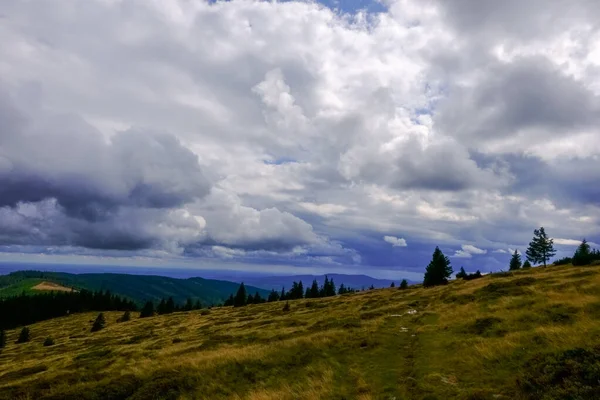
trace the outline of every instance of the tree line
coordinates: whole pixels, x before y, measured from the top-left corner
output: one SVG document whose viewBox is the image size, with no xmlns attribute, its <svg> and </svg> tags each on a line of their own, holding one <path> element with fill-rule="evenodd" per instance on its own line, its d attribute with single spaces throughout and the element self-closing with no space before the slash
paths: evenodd
<svg viewBox="0 0 600 400">
<path fill-rule="evenodd" d="M 556 252 L 553 239 L 549 237 L 544 228 L 540 227 L 539 229 L 535 229 L 533 237 L 525 253 L 526 260 L 522 263 L 521 254 L 518 249 L 514 250 L 508 265 L 510 271 L 530 268 L 534 265 L 542 265 L 546 267 L 548 262 L 555 256 Z M 447 284 L 453 272 L 449 258 L 448 259 L 437 246 L 432 256 L 432 260 L 426 268 L 423 284 L 426 287 Z M 575 266 L 579 266 L 588 265 L 594 262 L 600 262 L 600 250 L 592 249 L 585 238 L 582 242 L 578 247 L 572 257 L 568 257 L 555 261 L 554 265 L 568 264 L 572 263 Z M 456 278 L 467 280 L 476 279 L 483 276 L 479 270 L 469 275 L 462 266 L 460 272 L 456 274 Z"/>
<path fill-rule="evenodd" d="M 74 313 L 93 311 L 134 311 L 138 308 L 134 302 L 121 296 L 113 294 L 109 291 L 92 291 L 83 290 L 68 292 L 54 292 L 31 295 L 22 294 L 18 296 L 8 297 L 0 300 L 0 329 L 9 329 Z"/>
</svg>

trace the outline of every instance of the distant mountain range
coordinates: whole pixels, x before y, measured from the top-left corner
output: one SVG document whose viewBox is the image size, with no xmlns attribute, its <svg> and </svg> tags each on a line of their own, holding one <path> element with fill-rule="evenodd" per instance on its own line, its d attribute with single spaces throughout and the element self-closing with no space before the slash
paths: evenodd
<svg viewBox="0 0 600 400">
<path fill-rule="evenodd" d="M 228 280 L 243 281 L 245 284 L 269 290 L 273 289 L 280 290 L 283 288 L 289 289 L 294 281 L 298 282 L 302 281 L 304 287 L 310 285 L 315 278 L 320 285 L 322 285 L 326 276 L 334 281 L 337 288 L 342 284 L 348 287 L 356 289 L 368 289 L 371 285 L 377 288 L 389 287 L 393 281 L 397 286 L 400 282 L 400 280 L 395 281 L 383 279 L 379 279 L 364 275 L 329 274 L 325 275 L 305 275 L 283 276 L 264 276 L 252 275 L 246 276 L 238 274 L 238 275 L 223 276 L 222 278 Z M 409 283 L 417 283 L 415 282 L 409 281 Z"/>
<path fill-rule="evenodd" d="M 172 297 L 176 303 L 182 304 L 189 298 L 200 301 L 204 306 L 221 303 L 238 290 L 239 283 L 227 281 L 198 278 L 179 279 L 161 276 L 120 274 L 112 273 L 93 273 L 75 274 L 58 272 L 36 271 L 18 271 L 0 277 L 0 297 L 19 294 L 24 291 L 28 293 L 36 292 L 33 287 L 43 282 L 50 282 L 77 289 L 98 290 L 107 290 L 127 297 L 141 304 L 147 300 L 158 301 L 162 298 Z M 264 297 L 268 296 L 269 291 L 264 289 L 247 285 L 247 293 L 252 294 L 258 292 Z"/>
</svg>

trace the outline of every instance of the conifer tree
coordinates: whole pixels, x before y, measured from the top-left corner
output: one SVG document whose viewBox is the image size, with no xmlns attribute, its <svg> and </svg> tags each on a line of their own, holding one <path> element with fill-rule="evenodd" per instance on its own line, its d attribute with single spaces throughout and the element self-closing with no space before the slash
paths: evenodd
<svg viewBox="0 0 600 400">
<path fill-rule="evenodd" d="M 432 260 L 426 269 L 424 277 L 423 286 L 428 287 L 446 284 L 453 271 L 449 260 L 437 246 L 432 256 Z"/>
<path fill-rule="evenodd" d="M 459 279 L 463 279 L 467 278 L 468 275 L 464 269 L 461 265 L 460 272 L 456 274 L 456 278 Z"/>
<path fill-rule="evenodd" d="M 131 318 L 130 311 L 125 311 L 125 312 L 118 320 L 118 322 L 125 322 L 130 321 Z"/>
<path fill-rule="evenodd" d="M 150 317 L 154 315 L 154 305 L 152 301 L 147 301 L 142 309 L 140 313 L 140 318 Z"/>
<path fill-rule="evenodd" d="M 530 264 L 529 260 L 525 260 L 525 262 L 523 264 L 522 268 L 525 269 L 531 268 L 531 262 Z"/>
<path fill-rule="evenodd" d="M 318 283 L 316 279 L 314 279 L 310 288 L 310 297 L 313 298 L 318 298 L 319 296 L 319 287 Z"/>
<path fill-rule="evenodd" d="M 544 227 L 540 227 L 540 229 L 534 229 L 534 236 L 526 252 L 526 256 L 528 260 L 532 263 L 543 263 L 543 266 L 546 267 L 548 261 L 554 256 L 556 252 L 553 246 L 553 239 L 549 238 L 545 231 Z"/>
<path fill-rule="evenodd" d="M 284 300 L 286 299 L 285 288 L 286 287 L 282 287 L 282 291 L 281 292 L 280 297 L 279 299 L 283 301 Z"/>
<path fill-rule="evenodd" d="M 17 343 L 22 343 L 29 342 L 30 340 L 30 331 L 28 327 L 23 327 L 16 342 Z"/>
<path fill-rule="evenodd" d="M 196 300 L 195 304 L 194 305 L 194 310 L 200 310 L 202 307 L 200 300 Z"/>
<path fill-rule="evenodd" d="M 246 304 L 254 304 L 254 296 L 253 298 L 252 294 L 249 294 L 246 301 Z"/>
<path fill-rule="evenodd" d="M 184 307 L 185 312 L 186 311 L 190 311 L 194 308 L 193 303 L 191 298 L 187 298 L 186 303 Z"/>
<path fill-rule="evenodd" d="M 517 252 L 519 251 L 515 249 L 510 261 L 509 268 L 511 271 L 520 269 L 522 265 L 521 259 L 521 255 Z"/>
<path fill-rule="evenodd" d="M 304 297 L 307 299 L 311 298 L 311 292 L 309 287 L 307 287 L 305 291 L 305 293 Z"/>
<path fill-rule="evenodd" d="M 176 309 L 174 301 L 172 297 L 169 297 L 165 305 L 165 314 L 169 314 L 174 312 Z"/>
<path fill-rule="evenodd" d="M 233 306 L 234 304 L 234 299 L 233 294 L 230 294 L 229 298 L 224 302 L 224 306 Z"/>
<path fill-rule="evenodd" d="M 279 293 L 273 289 L 272 289 L 268 297 L 268 300 L 266 301 L 271 302 L 278 301 L 280 297 Z"/>
<path fill-rule="evenodd" d="M 329 285 L 327 293 L 328 296 L 335 296 L 336 294 L 336 286 L 334 282 L 333 278 L 329 280 Z"/>
<path fill-rule="evenodd" d="M 245 287 L 243 282 L 242 282 L 234 298 L 233 306 L 236 307 L 241 307 L 246 305 L 247 300 L 247 296 Z"/>
<path fill-rule="evenodd" d="M 408 288 L 408 283 L 406 279 L 403 279 L 400 284 L 399 288 L 403 290 Z"/>
<path fill-rule="evenodd" d="M 105 326 L 106 321 L 105 320 L 103 313 L 99 313 L 99 314 L 93 324 L 91 330 L 91 332 L 96 332 L 103 329 Z"/>
<path fill-rule="evenodd" d="M 166 302 L 164 298 L 162 298 L 158 306 L 157 307 L 157 312 L 160 316 L 161 315 L 166 313 Z"/>
<path fill-rule="evenodd" d="M 327 276 L 325 276 L 325 280 L 322 287 L 320 288 L 319 293 L 319 297 L 326 297 L 329 285 L 329 280 Z"/>
<path fill-rule="evenodd" d="M 395 284 L 393 281 L 390 286 L 392 288 L 396 287 L 395 286 Z"/>
<path fill-rule="evenodd" d="M 1 330 L 0 331 L 0 349 L 5 347 L 6 345 L 6 333 L 4 329 L 3 329 Z"/>
<path fill-rule="evenodd" d="M 572 262 L 574 266 L 580 266 L 589 264 L 592 260 L 593 256 L 590 246 L 585 238 L 584 238 L 582 242 L 578 247 L 575 252 L 573 257 Z"/>
<path fill-rule="evenodd" d="M 341 295 L 347 293 L 347 291 L 345 285 L 342 283 L 339 288 L 338 290 L 338 294 Z"/>
<path fill-rule="evenodd" d="M 291 311 L 290 310 L 290 306 L 288 301 L 287 300 L 282 310 L 285 312 Z"/>
<path fill-rule="evenodd" d="M 254 296 L 254 303 L 256 304 L 260 304 L 265 302 L 265 300 L 261 297 L 259 292 L 257 291 Z"/>
</svg>

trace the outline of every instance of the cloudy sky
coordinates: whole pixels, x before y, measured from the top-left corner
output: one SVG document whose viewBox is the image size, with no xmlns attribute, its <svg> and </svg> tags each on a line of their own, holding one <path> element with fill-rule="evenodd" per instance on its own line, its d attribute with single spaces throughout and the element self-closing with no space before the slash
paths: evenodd
<svg viewBox="0 0 600 400">
<path fill-rule="evenodd" d="M 535 227 L 544 226 L 558 244 L 559 256 L 570 255 L 582 237 L 600 244 L 600 3 L 593 0 L 470 1 L 464 0 L 325 0 L 321 3 L 293 1 L 116 0 L 54 1 L 3 0 L 0 15 L 0 260 L 178 265 L 303 272 L 309 271 L 363 273 L 375 276 L 420 278 L 436 244 L 450 257 L 456 269 L 506 270 L 511 249 L 525 249 Z"/>
</svg>

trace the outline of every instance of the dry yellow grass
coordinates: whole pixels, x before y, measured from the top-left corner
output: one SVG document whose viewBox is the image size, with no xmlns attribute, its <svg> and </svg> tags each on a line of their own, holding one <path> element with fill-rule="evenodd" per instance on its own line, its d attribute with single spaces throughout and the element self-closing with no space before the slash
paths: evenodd
<svg viewBox="0 0 600 400">
<path fill-rule="evenodd" d="M 32 341 L 24 344 L 14 344 L 19 330 L 9 331 L 7 347 L 0 352 L 0 399 L 242 399 L 247 400 L 296 399 L 505 399 L 536 398 L 523 389 L 520 379 L 527 371 L 527 363 L 540 354 L 600 346 L 600 276 L 598 267 L 566 267 L 533 268 L 507 276 L 486 277 L 468 282 L 461 281 L 439 288 L 382 289 L 326 299 L 293 301 L 289 312 L 282 311 L 282 302 L 235 308 L 214 308 L 206 316 L 197 311 L 140 319 L 135 314 L 130 322 L 116 323 L 122 313 L 106 312 L 107 326 L 101 332 L 89 333 L 96 313 L 78 314 L 31 325 Z M 54 338 L 55 346 L 45 347 L 41 344 L 48 335 Z M 562 398 L 549 392 L 548 399 Z"/>
<path fill-rule="evenodd" d="M 72 288 L 66 287 L 56 283 L 44 281 L 36 285 L 31 288 L 32 290 L 43 291 L 53 291 L 72 292 L 73 290 Z"/>
</svg>

